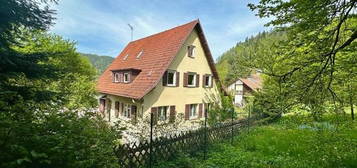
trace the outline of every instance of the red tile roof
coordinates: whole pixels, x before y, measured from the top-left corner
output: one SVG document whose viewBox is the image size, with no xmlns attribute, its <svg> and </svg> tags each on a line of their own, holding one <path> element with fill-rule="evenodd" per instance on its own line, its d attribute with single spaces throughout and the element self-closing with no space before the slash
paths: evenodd
<svg viewBox="0 0 357 168">
<path fill-rule="evenodd" d="M 262 82 L 261 78 L 259 74 L 254 74 L 252 75 L 247 78 L 239 78 L 239 81 L 240 79 L 243 83 L 244 84 L 250 88 L 255 91 L 257 91 L 257 90 L 262 88 Z"/>
<path fill-rule="evenodd" d="M 199 35 L 200 40 L 203 45 L 204 50 L 215 78 L 219 82 L 218 76 L 214 66 L 214 62 L 207 44 L 206 40 L 199 22 L 199 20 L 196 20 L 174 28 L 137 40 L 130 42 L 105 71 L 100 77 L 97 83 L 96 90 L 101 93 L 109 94 L 137 99 L 140 99 L 144 96 L 156 86 L 167 69 L 188 37 L 191 32 L 196 29 Z M 140 69 L 141 71 L 132 83 L 112 83 L 112 70 L 117 70 L 119 69 Z M 144 51 L 140 58 L 136 58 L 140 51 Z M 128 56 L 126 60 L 123 59 L 127 54 Z"/>
</svg>

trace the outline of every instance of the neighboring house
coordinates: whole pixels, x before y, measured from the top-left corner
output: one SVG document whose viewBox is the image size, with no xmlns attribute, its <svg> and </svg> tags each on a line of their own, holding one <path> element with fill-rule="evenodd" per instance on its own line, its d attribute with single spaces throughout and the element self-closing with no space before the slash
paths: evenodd
<svg viewBox="0 0 357 168">
<path fill-rule="evenodd" d="M 234 102 L 233 100 L 234 105 L 239 106 L 243 106 L 244 104 L 244 97 L 248 96 L 262 88 L 262 80 L 259 72 L 254 74 L 249 76 L 250 77 L 244 78 L 239 78 L 229 85 L 228 84 L 227 91 L 228 93 L 234 96 Z"/>
<path fill-rule="evenodd" d="M 155 122 L 174 122 L 179 113 L 183 120 L 199 121 L 200 118 L 204 117 L 204 113 L 212 102 L 211 96 L 218 96 L 219 92 L 216 84 L 219 82 L 213 59 L 211 54 L 199 20 L 197 20 L 147 37 L 130 42 L 116 58 L 100 77 L 97 83 L 96 89 L 99 93 L 100 112 L 109 122 L 114 122 L 121 118 L 130 120 L 134 120 L 149 116 L 150 112 L 154 114 Z"/>
</svg>

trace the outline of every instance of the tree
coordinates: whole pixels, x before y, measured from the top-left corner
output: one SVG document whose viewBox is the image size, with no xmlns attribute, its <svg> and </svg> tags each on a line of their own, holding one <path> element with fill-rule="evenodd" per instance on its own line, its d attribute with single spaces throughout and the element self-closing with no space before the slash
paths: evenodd
<svg viewBox="0 0 357 168">
<path fill-rule="evenodd" d="M 307 0 L 295 1 L 273 0 L 262 0 L 257 4 L 249 4 L 250 9 L 258 11 L 258 16 L 263 17 L 269 17 L 272 19 L 267 25 L 275 26 L 279 30 L 287 33 L 287 41 L 281 43 L 276 48 L 274 53 L 274 62 L 271 69 L 264 69 L 264 73 L 270 75 L 271 79 L 282 85 L 281 89 L 289 92 L 289 97 L 294 98 L 296 103 L 309 107 L 311 112 L 326 111 L 320 106 L 327 102 L 336 102 L 343 103 L 342 93 L 347 93 L 339 91 L 339 80 L 346 81 L 348 78 L 340 76 L 337 80 L 337 75 L 346 73 L 350 75 L 350 79 L 355 79 L 355 73 L 347 73 L 345 66 L 349 64 L 350 68 L 356 68 L 356 64 L 348 61 L 355 61 L 357 30 L 357 17 L 355 13 L 357 0 L 330 0 L 332 1 L 320 0 L 313 1 Z M 356 81 L 351 82 L 356 84 Z"/>
</svg>

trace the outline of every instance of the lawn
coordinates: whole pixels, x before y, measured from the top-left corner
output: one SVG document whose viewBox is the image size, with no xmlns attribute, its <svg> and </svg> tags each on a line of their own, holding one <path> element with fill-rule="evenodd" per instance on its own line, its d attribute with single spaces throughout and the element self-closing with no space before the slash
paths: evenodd
<svg viewBox="0 0 357 168">
<path fill-rule="evenodd" d="M 213 168 L 258 167 L 266 168 L 267 167 L 281 168 L 285 167 L 298 168 L 308 168 L 329 167 L 333 168 L 346 167 L 357 167 L 357 122 L 352 122 L 345 118 L 331 116 L 325 116 L 323 121 L 315 122 L 305 115 L 290 115 L 284 117 L 275 123 L 269 125 L 257 126 L 252 129 L 248 132 L 244 131 L 234 139 L 233 145 L 228 142 L 216 144 L 210 147 L 207 160 L 202 160 L 202 157 L 191 157 L 183 154 L 178 159 L 173 162 L 162 163 L 161 166 L 166 167 L 182 167 Z"/>
</svg>

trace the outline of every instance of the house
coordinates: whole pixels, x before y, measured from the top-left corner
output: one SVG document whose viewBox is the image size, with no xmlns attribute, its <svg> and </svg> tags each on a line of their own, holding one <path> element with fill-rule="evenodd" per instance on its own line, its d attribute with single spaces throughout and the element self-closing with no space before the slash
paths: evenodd
<svg viewBox="0 0 357 168">
<path fill-rule="evenodd" d="M 217 85 L 219 81 L 215 65 L 199 20 L 195 20 L 186 24 L 140 39 L 130 42 L 114 60 L 100 77 L 97 82 L 96 89 L 99 93 L 98 99 L 100 104 L 99 111 L 109 122 L 114 122 L 122 118 L 132 120 L 136 120 L 148 116 L 153 113 L 155 118 L 155 122 L 174 122 L 180 115 L 185 121 L 198 121 L 204 117 L 204 112 L 207 111 L 213 99 L 211 97 L 218 96 L 219 92 Z"/>
<path fill-rule="evenodd" d="M 234 96 L 234 100 L 233 101 L 234 105 L 239 106 L 243 106 L 244 104 L 244 98 L 248 96 L 252 95 L 253 91 L 254 92 L 260 91 L 258 90 L 262 88 L 262 80 L 259 72 L 253 74 L 246 78 L 239 78 L 230 84 L 228 85 L 227 90 L 228 93 Z"/>
</svg>

